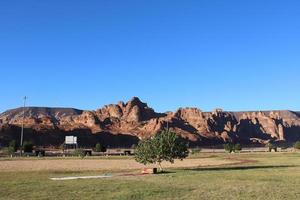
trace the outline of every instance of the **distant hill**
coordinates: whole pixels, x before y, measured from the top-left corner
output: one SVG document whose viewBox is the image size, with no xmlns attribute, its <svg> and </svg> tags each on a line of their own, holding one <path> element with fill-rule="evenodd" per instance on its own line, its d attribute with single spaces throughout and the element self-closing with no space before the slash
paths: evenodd
<svg viewBox="0 0 300 200">
<path fill-rule="evenodd" d="M 47 116 L 59 119 L 66 116 L 71 116 L 78 115 L 82 114 L 83 111 L 81 110 L 70 108 L 59 108 L 41 107 L 27 107 L 24 109 L 26 118 L 40 118 L 46 116 Z M 9 121 L 12 120 L 16 119 L 16 120 L 23 117 L 23 108 L 15 108 L 17 109 L 12 109 L 4 112 L 0 114 L 0 119 L 3 118 L 4 118 Z"/>
<path fill-rule="evenodd" d="M 197 108 L 179 108 L 176 112 L 157 113 L 139 98 L 135 97 L 126 103 L 121 102 L 104 106 L 104 107 L 94 111 L 86 111 L 70 108 L 57 108 L 29 107 L 25 108 L 25 116 L 24 120 L 25 128 L 25 140 L 32 140 L 38 145 L 43 145 L 47 146 L 52 145 L 57 146 L 62 144 L 66 135 L 77 135 L 79 138 L 79 143 L 84 146 L 93 146 L 98 142 L 111 146 L 129 146 L 135 143 L 142 138 L 149 137 L 159 131 L 168 128 L 190 141 L 190 145 L 208 145 L 221 144 L 227 142 L 253 143 L 264 144 L 271 140 L 293 142 L 300 139 L 300 112 L 284 110 L 274 111 L 259 111 L 229 112 L 218 109 L 211 112 L 203 112 Z M 19 140 L 20 129 L 23 119 L 23 108 L 18 108 L 4 112 L 0 114 L 0 144 L 6 145 L 12 139 Z"/>
</svg>

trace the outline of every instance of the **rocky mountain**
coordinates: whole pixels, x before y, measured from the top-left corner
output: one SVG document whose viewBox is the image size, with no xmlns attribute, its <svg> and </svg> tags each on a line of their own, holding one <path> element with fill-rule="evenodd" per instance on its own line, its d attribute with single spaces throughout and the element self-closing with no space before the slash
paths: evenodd
<svg viewBox="0 0 300 200">
<path fill-rule="evenodd" d="M 243 143 L 265 143 L 271 140 L 293 142 L 300 139 L 300 112 L 287 111 L 263 111 L 241 112 L 228 112 L 218 109 L 211 112 L 203 112 L 197 108 L 179 108 L 176 112 L 157 113 L 145 103 L 141 102 L 139 98 L 135 97 L 126 103 L 111 104 L 94 111 L 86 111 L 69 108 L 51 108 L 29 107 L 25 108 L 23 117 L 23 108 L 12 109 L 0 114 L 0 144 L 6 145 L 12 139 L 18 140 L 20 136 L 20 127 L 23 121 L 25 129 L 25 140 L 32 140 L 38 145 L 43 145 L 47 146 L 52 145 L 57 146 L 62 144 L 66 135 L 77 135 L 81 146 L 92 146 L 99 141 L 108 146 L 129 146 L 138 142 L 139 139 L 149 137 L 159 131 L 168 128 L 190 141 L 190 145 L 213 145 L 231 141 Z"/>
</svg>

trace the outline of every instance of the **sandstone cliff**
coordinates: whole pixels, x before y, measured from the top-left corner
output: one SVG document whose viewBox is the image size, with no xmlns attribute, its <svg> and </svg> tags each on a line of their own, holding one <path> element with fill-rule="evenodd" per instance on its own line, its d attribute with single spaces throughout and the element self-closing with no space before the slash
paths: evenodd
<svg viewBox="0 0 300 200">
<path fill-rule="evenodd" d="M 230 141 L 245 143 L 265 143 L 270 140 L 285 141 L 292 142 L 300 139 L 300 113 L 291 111 L 227 112 L 217 109 L 211 112 L 203 112 L 196 108 L 179 108 L 176 112 L 157 113 L 145 103 L 141 102 L 136 96 L 126 103 L 122 102 L 105 106 L 95 111 L 86 111 L 68 108 L 47 108 L 29 107 L 25 108 L 24 116 L 25 132 L 25 139 L 31 140 L 40 145 L 58 145 L 62 143 L 65 135 L 78 135 L 82 145 L 91 146 L 100 140 L 107 145 L 117 146 L 127 146 L 137 142 L 141 138 L 148 137 L 163 129 L 167 128 L 179 134 L 190 141 L 190 144 L 213 144 L 222 143 Z M 19 130 L 23 120 L 23 112 L 22 108 L 17 108 L 0 114 L 0 143 L 7 144 L 10 139 L 19 139 Z"/>
</svg>

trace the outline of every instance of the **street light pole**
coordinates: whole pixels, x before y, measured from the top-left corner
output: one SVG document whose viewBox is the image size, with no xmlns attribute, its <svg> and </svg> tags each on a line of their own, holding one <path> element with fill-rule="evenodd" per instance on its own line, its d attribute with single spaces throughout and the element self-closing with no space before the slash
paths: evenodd
<svg viewBox="0 0 300 200">
<path fill-rule="evenodd" d="M 21 132 L 20 147 L 20 154 L 22 157 L 22 149 L 23 143 L 24 129 L 25 114 L 25 109 L 27 97 L 26 96 L 22 99 L 24 100 L 23 109 L 23 116 L 22 123 Z"/>
</svg>

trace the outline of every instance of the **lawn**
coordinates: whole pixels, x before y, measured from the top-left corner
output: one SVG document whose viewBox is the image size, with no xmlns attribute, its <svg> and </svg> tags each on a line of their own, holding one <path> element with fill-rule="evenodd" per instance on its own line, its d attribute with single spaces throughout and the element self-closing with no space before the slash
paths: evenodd
<svg viewBox="0 0 300 200">
<path fill-rule="evenodd" d="M 93 179 L 62 181 L 53 181 L 48 178 L 52 177 L 76 176 L 85 175 L 99 175 L 110 172 L 108 170 L 88 171 L 32 171 L 24 172 L 20 171 L 4 172 L 0 172 L 0 199 L 103 199 L 209 199 L 261 199 L 265 200 L 270 199 L 300 199 L 300 154 L 296 153 L 277 153 L 227 154 L 208 154 L 200 153 L 199 158 L 207 158 L 211 157 L 217 160 L 235 161 L 235 164 L 224 164 L 213 166 L 208 166 L 174 169 L 169 169 L 167 173 L 156 175 L 135 176 L 138 174 L 137 169 L 112 171 L 113 177 L 104 179 Z M 236 165 L 236 161 L 241 162 Z M 195 157 L 192 159 L 199 159 Z"/>
</svg>

